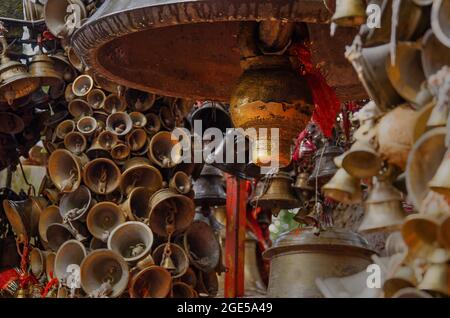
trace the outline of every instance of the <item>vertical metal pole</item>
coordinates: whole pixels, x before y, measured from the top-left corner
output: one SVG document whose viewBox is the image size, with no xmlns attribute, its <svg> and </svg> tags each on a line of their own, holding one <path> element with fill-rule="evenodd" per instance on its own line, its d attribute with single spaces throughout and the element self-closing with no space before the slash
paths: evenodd
<svg viewBox="0 0 450 318">
<path fill-rule="evenodd" d="M 246 224 L 246 212 L 247 200 L 246 181 L 226 174 L 227 184 L 227 201 L 226 205 L 227 213 L 226 234 L 225 255 L 225 264 L 228 270 L 225 274 L 225 289 L 224 294 L 225 298 L 232 298 L 244 296 L 244 268 L 245 246 Z"/>
</svg>

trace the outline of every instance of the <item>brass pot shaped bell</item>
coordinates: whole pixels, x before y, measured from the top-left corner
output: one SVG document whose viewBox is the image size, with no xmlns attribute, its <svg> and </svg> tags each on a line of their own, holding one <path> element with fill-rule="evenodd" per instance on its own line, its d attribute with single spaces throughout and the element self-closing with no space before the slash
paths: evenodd
<svg viewBox="0 0 450 318">
<path fill-rule="evenodd" d="M 60 281 L 66 282 L 67 277 L 71 274 L 70 269 L 70 265 L 74 264 L 79 266 L 87 255 L 87 251 L 83 244 L 76 240 L 68 240 L 67 242 L 63 243 L 56 253 L 54 268 L 54 273 L 56 278 Z"/>
<path fill-rule="evenodd" d="M 86 216 L 86 212 L 90 209 L 93 200 L 91 194 L 91 193 L 87 187 L 82 184 L 78 189 L 70 193 L 64 194 L 60 200 L 59 211 L 63 220 L 75 221 L 76 220 L 85 220 Z"/>
<path fill-rule="evenodd" d="M 129 277 L 129 269 L 128 265 L 124 260 L 122 256 L 116 252 L 106 249 L 98 249 L 91 252 L 82 262 L 80 266 L 80 280 L 81 286 L 88 296 L 96 298 L 106 297 L 111 298 L 119 297 L 127 288 Z"/>
<path fill-rule="evenodd" d="M 184 275 L 189 267 L 189 260 L 187 255 L 183 248 L 176 244 L 170 243 L 163 243 L 154 249 L 153 253 L 152 253 L 155 264 L 156 264 L 168 270 L 171 274 L 173 278 L 178 278 Z M 171 264 L 171 269 L 167 265 L 169 261 Z M 167 250 L 171 251 L 168 254 Z"/>
<path fill-rule="evenodd" d="M 170 189 L 161 189 L 153 194 L 150 200 L 151 210 L 149 220 L 149 225 L 153 232 L 163 237 L 167 237 L 171 231 L 174 235 L 187 229 L 192 222 L 195 214 L 195 206 L 193 200 L 186 196 L 177 193 Z"/>
<path fill-rule="evenodd" d="M 225 184 L 223 177 L 223 173 L 218 169 L 210 165 L 205 164 L 202 170 L 200 175 L 194 183 L 193 186 L 193 190 L 195 194 L 194 200 L 196 205 L 209 206 L 220 206 L 225 205 L 226 201 Z"/>
<path fill-rule="evenodd" d="M 129 157 L 131 152 L 131 151 L 128 145 L 122 142 L 117 142 L 112 148 L 110 152 L 112 157 L 116 163 L 120 165 L 124 164 Z"/>
<path fill-rule="evenodd" d="M 152 163 L 157 165 L 162 168 L 172 168 L 181 162 L 182 158 L 182 147 L 181 143 L 177 140 L 173 140 L 171 132 L 165 131 L 161 131 L 154 135 L 151 139 L 148 152 L 148 156 Z"/>
<path fill-rule="evenodd" d="M 107 194 L 111 193 L 119 187 L 120 181 L 120 170 L 114 162 L 109 159 L 103 158 L 97 158 L 86 165 L 83 171 L 83 179 L 85 183 L 89 188 L 93 192 L 97 194 Z"/>
<path fill-rule="evenodd" d="M 130 297 L 133 298 L 163 298 L 167 297 L 171 290 L 172 278 L 169 272 L 165 269 L 159 266 L 151 266 L 142 270 L 134 276 L 131 280 L 129 289 Z"/>
<path fill-rule="evenodd" d="M 85 151 L 86 150 L 87 142 L 86 138 L 82 133 L 73 131 L 64 136 L 64 147 L 75 155 L 79 155 Z"/>
<path fill-rule="evenodd" d="M 336 0 L 336 10 L 334 14 L 331 19 L 332 22 L 339 26 L 346 27 L 353 27 L 363 25 L 366 21 L 366 12 L 365 4 L 363 0 Z"/>
<path fill-rule="evenodd" d="M 135 157 L 125 162 L 124 167 L 124 171 L 120 179 L 120 188 L 123 194 L 129 194 L 134 188 L 139 187 L 146 187 L 153 192 L 152 193 L 162 188 L 163 184 L 163 179 L 161 174 L 159 170 L 152 166 L 147 159 L 140 157 Z"/>
</svg>

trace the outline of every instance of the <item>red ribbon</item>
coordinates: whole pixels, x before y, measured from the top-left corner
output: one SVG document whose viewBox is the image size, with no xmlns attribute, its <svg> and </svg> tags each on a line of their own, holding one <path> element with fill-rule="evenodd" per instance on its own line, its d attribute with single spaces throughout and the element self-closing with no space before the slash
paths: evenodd
<svg viewBox="0 0 450 318">
<path fill-rule="evenodd" d="M 0 273 L 0 290 L 4 290 L 4 289 L 8 288 L 9 284 L 10 284 L 14 281 L 20 280 L 19 279 L 19 273 L 14 269 L 9 269 Z"/>
<path fill-rule="evenodd" d="M 48 294 L 52 287 L 58 284 L 58 279 L 55 277 L 53 277 L 53 272 L 50 272 L 50 279 L 44 289 L 41 294 L 41 298 L 45 298 Z"/>
</svg>

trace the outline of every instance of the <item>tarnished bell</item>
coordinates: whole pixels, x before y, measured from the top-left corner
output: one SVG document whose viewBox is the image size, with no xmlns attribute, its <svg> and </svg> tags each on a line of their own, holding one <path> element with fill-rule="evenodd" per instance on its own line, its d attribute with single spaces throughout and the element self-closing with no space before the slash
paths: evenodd
<svg viewBox="0 0 450 318">
<path fill-rule="evenodd" d="M 210 165 L 205 164 L 203 168 L 199 177 L 193 184 L 193 188 L 195 195 L 194 200 L 196 205 L 217 206 L 225 205 L 226 201 L 225 184 L 222 172 L 218 169 Z"/>
<path fill-rule="evenodd" d="M 165 248 L 167 247 L 167 243 L 163 243 L 154 249 L 153 253 L 153 258 L 156 264 L 168 270 L 171 274 L 173 278 L 178 278 L 184 275 L 189 267 L 189 260 L 187 255 L 183 248 L 176 244 L 170 243 L 170 255 L 168 256 L 165 255 Z M 168 269 L 164 264 L 168 258 L 172 264 L 172 269 Z"/>
<path fill-rule="evenodd" d="M 38 227 L 40 215 L 46 204 L 44 201 L 37 198 L 32 197 L 28 199 L 21 201 L 3 200 L 3 209 L 10 224 L 16 236 L 16 240 L 19 242 L 28 242 L 31 237 L 35 236 L 38 232 Z"/>
<path fill-rule="evenodd" d="M 76 78 L 77 72 L 76 74 L 76 69 L 72 66 L 68 58 L 63 51 L 58 51 L 54 54 L 48 56 L 52 59 L 53 63 L 54 61 L 54 66 L 57 73 L 59 73 L 62 78 L 67 82 L 71 82 Z"/>
<path fill-rule="evenodd" d="M 109 150 L 104 147 L 102 143 L 100 141 L 98 136 L 97 138 L 95 138 L 91 145 L 91 147 L 85 152 L 89 159 L 93 160 L 97 158 L 104 158 L 111 159 L 112 157 Z M 114 135 L 114 136 L 118 137 L 115 135 Z M 106 132 L 109 133 L 111 132 Z"/>
<path fill-rule="evenodd" d="M 109 131 L 102 131 L 98 136 L 97 140 L 100 146 L 108 151 L 112 149 L 114 145 L 118 142 L 118 136 L 115 134 Z"/>
<path fill-rule="evenodd" d="M 64 281 L 71 272 L 68 270 L 68 266 L 74 264 L 79 266 L 82 262 L 85 257 L 86 257 L 87 253 L 86 249 L 83 244 L 76 240 L 70 240 L 61 245 L 56 254 L 54 268 L 54 274 L 56 278 L 60 281 Z"/>
<path fill-rule="evenodd" d="M 120 97 L 116 94 L 111 94 L 106 97 L 106 98 L 103 105 L 104 110 L 108 113 L 111 114 L 118 112 L 122 112 L 126 110 L 126 105 Z"/>
<path fill-rule="evenodd" d="M 124 167 L 124 171 L 120 179 L 120 188 L 123 194 L 129 194 L 134 188 L 139 187 L 147 187 L 152 193 L 162 188 L 163 184 L 163 179 L 160 171 L 151 165 L 147 159 L 140 157 L 135 157 L 125 162 Z"/>
<path fill-rule="evenodd" d="M 131 131 L 132 127 L 132 122 L 130 117 L 128 113 L 122 112 L 117 112 L 108 116 L 106 123 L 106 128 L 107 130 L 112 132 L 119 136 L 124 136 L 126 135 Z"/>
<path fill-rule="evenodd" d="M 327 144 L 322 148 L 318 149 L 315 154 L 313 158 L 315 163 L 314 165 L 314 169 L 309 179 L 310 183 L 315 185 L 317 178 L 319 184 L 323 184 L 329 181 L 336 172 L 337 168 L 333 160 L 336 157 L 342 154 L 342 149 L 337 146 Z"/>
<path fill-rule="evenodd" d="M 197 284 L 196 288 L 200 297 L 207 297 L 212 298 L 217 296 L 218 291 L 219 287 L 219 283 L 217 275 L 215 271 L 211 271 L 207 273 L 202 271 L 198 271 L 197 273 L 198 277 Z"/>
<path fill-rule="evenodd" d="M 38 54 L 34 55 L 29 65 L 29 69 L 30 75 L 34 77 L 39 79 L 40 85 L 45 86 L 50 86 L 51 88 L 62 87 L 64 84 L 64 80 L 61 75 L 61 74 L 56 71 L 54 61 L 50 57 L 45 54 L 44 55 L 40 49 Z"/>
<path fill-rule="evenodd" d="M 378 174 L 380 170 L 382 165 L 382 161 L 371 142 L 366 140 L 357 140 L 352 146 L 345 154 L 342 161 L 342 167 L 351 175 L 356 178 L 360 178 L 360 179 L 372 177 Z"/>
<path fill-rule="evenodd" d="M 433 31 L 441 43 L 450 48 L 450 36 L 449 19 L 447 14 L 450 9 L 450 5 L 448 1 L 444 0 L 434 0 L 433 3 L 431 17 L 431 23 Z"/>
<path fill-rule="evenodd" d="M 130 297 L 133 298 L 163 298 L 167 297 L 170 292 L 172 283 L 172 278 L 169 272 L 165 269 L 159 266 L 151 266 L 142 270 L 134 276 L 131 280 L 129 289 Z"/>
<path fill-rule="evenodd" d="M 76 123 L 73 120 L 69 119 L 67 120 L 65 120 L 58 124 L 55 131 L 55 136 L 60 139 L 64 139 L 66 135 L 70 133 L 75 131 L 76 127 Z"/>
<path fill-rule="evenodd" d="M 93 111 L 92 109 L 87 102 L 81 99 L 77 99 L 75 98 L 70 101 L 68 105 L 68 110 L 70 114 L 71 115 L 76 119 L 78 119 L 85 116 L 91 116 L 93 115 Z"/>
<path fill-rule="evenodd" d="M 148 187 L 136 187 L 130 192 L 126 201 L 121 204 L 122 209 L 129 220 L 143 220 L 148 219 L 150 212 L 150 199 L 154 192 L 156 192 Z"/>
<path fill-rule="evenodd" d="M 150 200 L 151 210 L 149 220 L 149 225 L 153 232 L 163 237 L 169 236 L 166 229 L 169 224 L 173 225 L 174 234 L 179 233 L 187 229 L 192 222 L 195 214 L 195 206 L 193 200 L 170 189 L 161 189 L 153 194 Z"/>
<path fill-rule="evenodd" d="M 73 33 L 81 21 L 87 17 L 87 13 L 86 8 L 82 0 L 49 0 L 45 1 L 44 14 L 46 26 L 53 35 L 59 38 L 67 38 Z M 74 18 L 74 13 L 76 14 Z"/>
<path fill-rule="evenodd" d="M 106 95 L 105 94 L 102 90 L 98 89 L 94 89 L 89 92 L 89 93 L 86 98 L 87 102 L 91 107 L 92 108 L 96 110 L 103 108 L 106 99 Z"/>
<path fill-rule="evenodd" d="M 161 128 L 161 123 L 158 116 L 156 114 L 152 113 L 148 113 L 144 116 L 146 116 L 146 124 L 144 128 L 149 135 L 153 135 L 158 132 Z"/>
<path fill-rule="evenodd" d="M 299 198 L 303 197 L 305 193 L 309 193 L 313 191 L 314 191 L 314 189 L 309 183 L 309 173 L 305 172 L 300 172 L 296 177 L 295 183 L 292 186 L 294 190 Z"/>
<path fill-rule="evenodd" d="M 9 59 L 7 55 L 7 49 L 8 45 L 4 36 L 0 36 L 0 40 L 2 45 L 2 51 L 0 69 L 0 102 L 5 101 L 10 105 L 12 105 L 13 101 L 20 98 L 28 95 L 35 91 L 39 86 L 39 79 L 32 77 L 27 71 L 27 67 L 21 63 Z"/>
<path fill-rule="evenodd" d="M 227 129 L 234 127 L 231 119 L 229 114 L 226 110 L 222 104 L 215 103 L 211 102 L 204 102 L 201 107 L 196 110 L 192 115 L 191 120 L 191 126 L 195 128 L 195 121 L 200 121 L 202 126 L 201 132 L 202 136 L 208 128 L 216 128 L 220 129 L 224 133 L 226 133 Z"/>
<path fill-rule="evenodd" d="M 274 246 L 264 252 L 263 257 L 271 260 L 271 267 L 267 297 L 291 297 L 318 298 L 323 297 L 316 284 L 316 278 L 341 277 L 348 276 L 359 272 L 366 268 L 371 262 L 370 256 L 375 253 L 369 249 L 367 241 L 359 235 L 348 230 L 331 228 L 321 232 L 319 236 L 315 234 L 313 227 L 295 230 L 283 235 L 275 242 Z"/>
<path fill-rule="evenodd" d="M 292 180 L 288 173 L 281 171 L 272 176 L 271 175 L 265 176 L 259 181 L 257 190 L 254 197 L 251 201 L 252 205 L 264 208 L 277 209 L 290 209 L 299 207 L 300 203 L 296 196 L 294 195 L 292 187 Z"/>
<path fill-rule="evenodd" d="M 195 298 L 195 290 L 190 286 L 189 285 L 182 282 L 174 282 L 172 285 L 172 298 Z"/>
<path fill-rule="evenodd" d="M 35 277 L 39 279 L 45 272 L 46 264 L 45 266 L 46 257 L 50 252 L 40 250 L 39 248 L 33 248 L 30 253 L 30 260 L 29 258 L 30 267 L 31 271 Z"/>
<path fill-rule="evenodd" d="M 358 230 L 359 232 L 378 231 L 382 230 L 389 231 L 398 229 L 403 222 L 406 216 L 406 214 L 402 206 L 402 198 L 401 194 L 388 180 L 378 179 L 371 190 L 367 199 L 365 202 L 365 212 L 363 220 Z"/>
<path fill-rule="evenodd" d="M 109 235 L 107 245 L 109 249 L 119 253 L 124 258 L 126 262 L 133 264 L 141 260 L 149 254 L 153 243 L 153 233 L 147 225 L 141 222 L 129 221 L 116 227 Z"/>
<path fill-rule="evenodd" d="M 182 147 L 181 143 L 177 140 L 173 140 L 171 132 L 165 131 L 161 131 L 152 137 L 150 143 L 148 152 L 148 156 L 152 163 L 157 165 L 162 168 L 172 168 L 181 162 L 182 158 Z"/>
<path fill-rule="evenodd" d="M 137 128 L 139 129 L 134 129 L 126 136 L 126 140 L 127 142 L 130 146 L 131 151 L 134 152 L 138 151 L 142 149 L 146 150 L 145 147 L 148 141 L 146 132 L 142 129 Z"/>
<path fill-rule="evenodd" d="M 123 164 L 129 157 L 131 152 L 130 147 L 126 144 L 122 142 L 119 142 L 113 146 L 111 150 L 111 155 L 117 164 Z"/>
<path fill-rule="evenodd" d="M 55 223 L 49 225 L 47 229 L 46 235 L 48 240 L 48 247 L 52 250 L 56 252 L 63 243 L 71 239 L 75 239 L 81 242 L 87 238 L 83 234 L 87 234 L 85 229 L 83 225 L 76 221 L 75 222 L 71 222 L 67 224 Z"/>
<path fill-rule="evenodd" d="M 48 242 L 47 235 L 47 228 L 52 224 L 56 223 L 60 223 L 64 222 L 59 212 L 59 207 L 55 205 L 51 205 L 43 210 L 40 215 L 39 220 L 38 226 L 39 234 L 41 241 L 45 244 L 49 243 Z"/>
<path fill-rule="evenodd" d="M 182 194 L 187 194 L 191 189 L 191 179 L 187 174 L 182 171 L 177 171 L 170 180 L 169 183 L 169 187 L 176 190 L 177 191 Z"/>
<path fill-rule="evenodd" d="M 333 178 L 326 184 L 322 188 L 324 195 L 338 202 L 346 204 L 354 204 L 359 203 L 362 199 L 362 193 L 361 189 L 360 180 L 351 176 L 347 173 L 345 169 L 339 168 Z"/>
<path fill-rule="evenodd" d="M 300 77 L 295 71 L 290 68 L 290 62 L 282 60 L 278 66 L 266 67 L 257 64 L 246 70 L 239 80 L 232 94 L 230 105 L 230 113 L 235 126 L 245 129 L 252 128 L 256 129 L 257 136 L 249 137 L 252 141 L 252 157 L 256 165 L 263 166 L 273 163 L 283 167 L 288 166 L 291 161 L 291 149 L 292 141 L 304 128 L 311 117 L 314 104 L 312 100 L 311 92 L 304 78 Z M 278 129 L 278 135 L 272 135 L 272 128 Z M 262 134 L 265 127 L 267 135 Z"/>
<path fill-rule="evenodd" d="M 72 84 L 72 90 L 75 96 L 79 97 L 83 97 L 88 95 L 91 91 L 92 90 L 94 85 L 94 81 L 92 77 L 91 76 L 86 74 L 82 74 L 76 78 Z"/>
<path fill-rule="evenodd" d="M 92 251 L 82 262 L 80 266 L 80 282 L 83 289 L 90 297 L 102 297 L 106 296 L 110 298 L 119 297 L 127 288 L 129 277 L 129 267 L 121 255 L 116 252 L 106 249 L 97 249 L 99 250 Z"/>
<path fill-rule="evenodd" d="M 90 209 L 93 199 L 92 198 L 91 193 L 87 187 L 82 184 L 78 189 L 70 193 L 67 193 L 63 195 L 60 201 L 59 207 L 59 211 L 62 218 L 70 221 L 81 220 L 85 220 L 86 216 L 86 212 Z"/>
<path fill-rule="evenodd" d="M 364 0 L 336 0 L 336 10 L 334 14 L 331 19 L 332 22 L 339 26 L 345 27 L 360 26 L 366 22 L 366 8 Z"/>
<path fill-rule="evenodd" d="M 97 194 L 107 194 L 111 193 L 119 187 L 120 181 L 120 177 L 121 173 L 120 170 L 114 162 L 109 159 L 103 158 L 98 158 L 87 163 L 83 171 L 83 180 L 90 190 Z"/>
<path fill-rule="evenodd" d="M 87 137 L 88 137 L 94 134 L 97 130 L 98 125 L 97 120 L 93 117 L 89 116 L 85 116 L 85 117 L 80 118 L 77 123 L 77 128 L 79 132 L 80 132 Z"/>
<path fill-rule="evenodd" d="M 202 271 L 207 272 L 213 271 L 217 266 L 221 257 L 220 251 L 221 247 L 213 230 L 208 224 L 202 221 L 194 221 L 184 234 L 183 241 L 183 245 L 191 264 Z"/>
</svg>

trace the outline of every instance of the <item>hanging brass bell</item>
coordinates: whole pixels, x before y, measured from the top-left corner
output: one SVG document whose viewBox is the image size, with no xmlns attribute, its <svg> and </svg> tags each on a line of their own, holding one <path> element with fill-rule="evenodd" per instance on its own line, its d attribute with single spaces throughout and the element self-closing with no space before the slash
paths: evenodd
<svg viewBox="0 0 450 318">
<path fill-rule="evenodd" d="M 132 106 L 138 112 L 145 112 L 152 108 L 155 103 L 157 96 L 154 94 L 133 89 L 129 88 L 127 89 L 126 89 L 124 93 L 127 104 Z"/>
<path fill-rule="evenodd" d="M 150 200 L 151 202 L 151 210 L 149 220 L 149 225 L 153 232 L 163 237 L 168 237 L 167 229 L 168 225 L 173 227 L 173 234 L 179 233 L 187 229 L 192 222 L 195 214 L 195 206 L 193 200 L 170 189 L 161 189 L 153 194 Z"/>
<path fill-rule="evenodd" d="M 433 1 L 431 17 L 431 25 L 434 33 L 441 43 L 445 45 L 446 47 L 450 48 L 450 33 L 448 25 L 448 17 L 445 12 L 449 12 L 450 8 L 448 1 L 441 0 Z"/>
<path fill-rule="evenodd" d="M 315 185 L 317 180 L 319 186 L 324 184 L 330 180 L 336 172 L 337 168 L 333 160 L 336 157 L 342 154 L 342 149 L 336 146 L 327 144 L 321 148 L 317 150 L 313 158 L 314 162 L 314 168 L 309 179 L 309 183 Z"/>
<path fill-rule="evenodd" d="M 49 252 L 51 253 L 48 253 L 45 260 L 46 266 L 45 270 L 47 279 L 49 282 L 53 276 L 54 278 L 54 267 L 56 255 L 57 254 L 53 252 Z M 51 274 L 53 275 L 50 275 Z"/>
<path fill-rule="evenodd" d="M 361 202 L 362 198 L 362 193 L 361 189 L 360 180 L 353 177 L 347 173 L 345 169 L 339 168 L 334 177 L 326 184 L 322 188 L 324 195 L 338 202 L 346 204 L 355 204 Z"/>
<path fill-rule="evenodd" d="M 417 280 L 413 268 L 406 266 L 402 266 L 397 269 L 393 276 L 387 279 L 384 283 L 383 288 L 385 298 L 390 298 L 400 290 L 404 288 L 413 287 L 417 285 Z"/>
<path fill-rule="evenodd" d="M 194 201 L 197 206 L 220 206 L 225 205 L 226 201 L 225 184 L 223 177 L 223 173 L 218 169 L 211 165 L 207 165 L 205 164 L 202 170 L 200 175 L 194 183 L 193 186 L 193 190 L 195 194 Z"/>
<path fill-rule="evenodd" d="M 262 279 L 258 263 L 258 242 L 256 238 L 252 235 L 248 231 L 246 235 L 245 246 L 245 250 L 244 273 L 244 283 L 245 293 L 247 294 L 266 295 L 266 286 Z"/>
<path fill-rule="evenodd" d="M 143 220 L 148 219 L 150 212 L 150 199 L 154 192 L 156 192 L 148 187 L 136 187 L 130 192 L 126 201 L 121 204 L 121 207 L 128 219 L 133 221 L 136 220 Z"/>
<path fill-rule="evenodd" d="M 195 272 L 193 268 L 192 267 L 188 267 L 184 275 L 181 276 L 178 280 L 188 285 L 193 288 L 195 288 L 197 284 L 197 277 Z"/>
<path fill-rule="evenodd" d="M 177 191 L 182 194 L 187 194 L 191 189 L 191 180 L 189 176 L 185 173 L 181 171 L 177 171 L 173 176 L 169 182 L 169 187 L 176 190 Z"/>
<path fill-rule="evenodd" d="M 178 278 L 184 275 L 189 267 L 189 260 L 187 255 L 183 248 L 176 244 L 170 243 L 170 256 L 165 256 L 165 250 L 168 243 L 163 243 L 154 249 L 152 254 L 156 265 L 157 264 L 164 268 L 170 272 L 173 278 Z"/>
<path fill-rule="evenodd" d="M 153 234 L 148 225 L 141 222 L 132 221 L 128 221 L 116 227 L 109 235 L 107 244 L 109 249 L 119 253 L 128 263 L 133 264 L 146 257 L 150 252 L 153 242 Z"/>
<path fill-rule="evenodd" d="M 0 40 L 3 48 L 1 57 L 0 58 L 0 102 L 5 101 L 10 105 L 12 105 L 13 101 L 20 98 L 28 95 L 37 90 L 39 86 L 39 79 L 32 77 L 27 71 L 26 66 L 19 62 L 10 60 L 7 55 L 7 49 L 8 45 L 4 36 L 0 36 Z"/>
<path fill-rule="evenodd" d="M 82 73 L 84 72 L 85 68 L 84 64 L 83 63 L 75 51 L 72 47 L 68 47 L 66 50 L 66 53 L 69 61 L 72 66 L 78 71 Z"/>
<path fill-rule="evenodd" d="M 24 120 L 23 122 L 22 118 L 13 113 L 5 112 L 0 112 L 0 133 L 2 133 L 14 135 L 23 131 L 25 127 Z"/>
<path fill-rule="evenodd" d="M 252 198 L 251 203 L 254 206 L 261 207 L 265 209 L 292 209 L 300 206 L 300 202 L 293 192 L 292 185 L 292 180 L 288 173 L 280 171 L 274 175 L 265 176 L 258 182 L 258 186 L 254 198 Z"/>
<path fill-rule="evenodd" d="M 35 236 L 38 232 L 39 217 L 46 204 L 43 200 L 39 200 L 36 198 L 32 197 L 22 201 L 3 200 L 3 209 L 10 224 L 16 236 L 16 241 L 20 242 L 28 242 L 31 237 Z"/>
<path fill-rule="evenodd" d="M 160 171 L 151 165 L 147 159 L 140 157 L 136 157 L 127 161 L 124 165 L 124 171 L 120 179 L 120 188 L 123 194 L 129 194 L 134 188 L 139 187 L 147 187 L 152 193 L 162 188 L 163 184 L 163 180 Z"/>
<path fill-rule="evenodd" d="M 55 36 L 59 38 L 66 38 L 70 36 L 75 30 L 77 26 L 77 23 L 79 23 L 87 17 L 87 13 L 86 8 L 82 0 L 66 0 L 62 1 L 56 0 L 49 0 L 45 2 L 44 13 L 45 23 L 50 32 Z M 70 23 L 71 19 L 70 14 L 76 12 L 76 17 L 77 21 Z"/>
<path fill-rule="evenodd" d="M 159 266 L 151 266 L 142 270 L 134 276 L 131 280 L 129 289 L 130 297 L 133 298 L 163 298 L 167 297 L 171 289 L 172 282 L 172 278 L 169 272 L 163 268 Z"/>
<path fill-rule="evenodd" d="M 104 92 L 102 90 L 98 89 L 92 89 L 87 95 L 86 100 L 92 109 L 97 110 L 103 108 L 106 100 L 106 96 Z"/>
<path fill-rule="evenodd" d="M 305 199 L 308 195 L 308 194 L 313 192 L 314 188 L 309 184 L 309 177 L 310 177 L 309 173 L 305 172 L 302 172 L 297 174 L 295 182 L 293 185 L 293 188 L 297 195 L 300 199 Z"/>
<path fill-rule="evenodd" d="M 103 90 L 110 93 L 115 94 L 120 98 L 122 97 L 125 90 L 125 87 L 121 85 L 117 84 L 117 82 L 109 79 L 107 77 L 103 76 L 97 72 L 93 75 L 96 86 L 97 86 Z"/>
<path fill-rule="evenodd" d="M 159 119 L 161 123 L 162 127 L 163 127 L 168 130 L 171 131 L 176 127 L 175 117 L 172 111 L 169 107 L 164 105 L 160 108 L 159 115 Z"/>
<path fill-rule="evenodd" d="M 95 298 L 102 297 L 115 298 L 120 296 L 124 292 L 127 287 L 129 278 L 129 269 L 128 265 L 119 253 L 106 249 L 97 249 L 99 250 L 92 251 L 83 261 L 80 266 L 80 280 L 81 286 L 87 295 Z"/>
<path fill-rule="evenodd" d="M 419 289 L 427 292 L 433 295 L 440 295 L 446 297 L 450 296 L 450 286 L 449 282 L 450 276 L 450 266 L 446 263 L 441 263 L 437 264 L 431 264 L 426 271 L 422 280 L 417 287 Z"/>
<path fill-rule="evenodd" d="M 332 22 L 339 26 L 346 27 L 350 27 L 359 26 L 365 23 L 366 18 L 365 5 L 364 1 L 360 0 L 336 0 L 336 10 L 334 14 L 331 19 Z"/>
<path fill-rule="evenodd" d="M 356 178 L 360 179 L 373 177 L 373 176 L 377 175 L 380 170 L 382 165 L 382 161 L 371 142 L 366 140 L 357 140 L 352 146 L 349 151 L 346 152 L 344 157 L 342 161 L 342 167 L 351 175 Z"/>
<path fill-rule="evenodd" d="M 86 138 L 82 133 L 73 131 L 67 134 L 64 138 L 64 147 L 75 155 L 79 155 L 85 151 L 86 150 L 87 142 Z"/>
<path fill-rule="evenodd" d="M 90 148 L 85 152 L 89 159 L 93 160 L 99 158 L 105 158 L 110 159 L 112 158 L 110 153 L 100 142 L 98 137 L 93 140 L 93 141 Z"/>
<path fill-rule="evenodd" d="M 67 286 L 67 279 L 70 274 L 72 274 L 71 270 L 70 265 L 76 265 L 80 266 L 87 254 L 85 247 L 79 241 L 75 240 L 70 240 L 61 245 L 56 254 L 54 266 L 54 275 L 59 281 L 63 282 Z"/>
<path fill-rule="evenodd" d="M 92 77 L 91 76 L 86 74 L 82 74 L 76 78 L 72 84 L 72 91 L 75 96 L 80 97 L 84 97 L 88 95 L 91 91 L 92 90 L 94 85 L 94 81 Z"/>
<path fill-rule="evenodd" d="M 41 250 L 40 249 L 36 247 L 32 249 L 30 253 L 29 258 L 30 269 L 34 276 L 39 279 L 45 272 L 46 266 L 45 264 L 46 258 L 49 252 Z"/>
<path fill-rule="evenodd" d="M 85 220 L 87 211 L 89 210 L 92 204 L 93 199 L 92 198 L 91 193 L 87 187 L 82 185 L 77 189 L 71 193 L 67 193 L 63 195 L 60 201 L 59 207 L 59 211 L 64 221 L 65 220 L 73 221 L 78 220 Z"/>
<path fill-rule="evenodd" d="M 181 162 L 182 158 L 182 147 L 181 143 L 177 140 L 173 140 L 171 132 L 165 131 L 161 131 L 154 135 L 151 140 L 149 145 L 148 156 L 152 163 L 157 165 L 162 168 L 172 168 Z"/>
<path fill-rule="evenodd" d="M 134 111 L 136 112 L 132 112 L 129 114 L 133 124 L 133 128 L 145 128 L 145 127 L 147 123 L 147 119 L 145 115 L 143 113 Z"/>
<path fill-rule="evenodd" d="M 153 135 L 157 133 L 161 128 L 161 123 L 158 116 L 157 115 L 152 113 L 149 113 L 145 115 L 146 119 L 145 131 L 150 135 Z"/>
<path fill-rule="evenodd" d="M 79 99 L 71 99 L 68 105 L 68 110 L 71 116 L 77 119 L 81 118 L 85 116 L 91 116 L 93 115 L 93 111 L 92 109 L 86 101 Z"/>
<path fill-rule="evenodd" d="M 90 161 L 85 167 L 83 171 L 83 180 L 90 190 L 97 194 L 106 194 L 111 193 L 119 187 L 120 181 L 120 177 L 121 173 L 120 170 L 114 162 L 109 159 L 103 158 L 97 158 L 97 159 Z"/>
<path fill-rule="evenodd" d="M 359 232 L 378 231 L 382 230 L 389 231 L 396 229 L 398 229 L 405 219 L 406 215 L 401 203 L 402 199 L 401 193 L 387 180 L 379 177 L 371 190 L 367 199 L 365 202 L 365 212 L 363 220 L 358 230 Z"/>
<path fill-rule="evenodd" d="M 62 87 L 64 84 L 64 80 L 61 75 L 61 74 L 56 71 L 54 61 L 50 57 L 45 54 L 44 55 L 40 49 L 36 55 L 34 55 L 29 65 L 29 71 L 31 76 L 38 78 L 42 86 L 50 86 L 50 88 Z"/>
<path fill-rule="evenodd" d="M 46 234 L 48 228 L 50 224 L 58 223 L 62 223 L 64 221 L 63 220 L 59 212 L 59 207 L 55 205 L 51 205 L 44 209 L 41 213 L 39 219 L 38 228 L 39 232 L 39 236 L 44 245 L 48 243 L 48 240 Z"/>
<path fill-rule="evenodd" d="M 112 132 L 119 136 L 124 136 L 128 134 L 131 130 L 132 128 L 132 122 L 130 117 L 128 113 L 122 112 L 117 112 L 108 116 L 106 123 L 106 128 L 107 130 Z"/>
<path fill-rule="evenodd" d="M 111 150 L 118 141 L 118 139 L 117 135 L 109 131 L 103 131 L 98 135 L 97 140 L 98 142 L 101 147 L 109 151 Z"/>
<path fill-rule="evenodd" d="M 121 112 L 125 111 L 126 107 L 126 105 L 120 97 L 116 94 L 111 94 L 106 97 L 106 98 L 103 105 L 103 108 L 107 113 L 112 114 L 117 112 Z"/>
<path fill-rule="evenodd" d="M 72 120 L 68 119 L 70 120 L 65 120 L 58 124 L 58 125 L 55 130 L 55 136 L 59 139 L 60 139 L 64 140 L 66 135 L 70 133 L 75 131 L 76 127 L 76 123 Z"/>
</svg>

